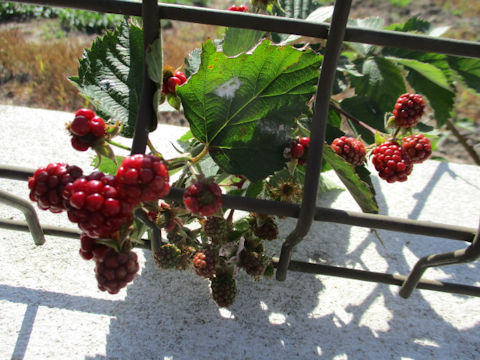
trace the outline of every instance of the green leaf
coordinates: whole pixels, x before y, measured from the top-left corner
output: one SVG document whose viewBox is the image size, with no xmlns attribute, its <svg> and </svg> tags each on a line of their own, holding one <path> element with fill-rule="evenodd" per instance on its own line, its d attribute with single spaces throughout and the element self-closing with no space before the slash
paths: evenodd
<svg viewBox="0 0 480 360">
<path fill-rule="evenodd" d="M 407 80 L 417 93 L 424 95 L 428 100 L 433 109 L 437 127 L 442 127 L 450 116 L 450 114 L 453 108 L 455 93 L 452 91 L 440 86 L 423 75 L 423 74 L 411 69 L 407 77 Z"/>
<path fill-rule="evenodd" d="M 214 44 L 209 40 L 203 45 L 202 60 L 199 70 L 177 92 L 181 99 L 185 116 L 195 137 L 209 147 L 209 153 L 224 172 L 237 175 L 243 175 L 253 182 L 262 179 L 283 167 L 285 163 L 283 151 L 295 125 L 295 119 L 306 110 L 306 103 L 312 96 L 315 90 L 315 83 L 319 73 L 319 66 L 322 58 L 310 50 L 300 51 L 290 46 L 276 46 L 265 40 L 250 54 L 245 53 L 233 58 L 226 57 L 223 53 L 217 52 Z"/>
<path fill-rule="evenodd" d="M 308 15 L 312 13 L 312 11 L 318 7 L 318 2 L 311 0 L 280 0 L 281 7 L 285 10 L 285 16 L 291 18 L 296 18 L 305 19 Z"/>
<path fill-rule="evenodd" d="M 142 88 L 144 67 L 143 58 L 143 30 L 125 21 L 115 32 L 107 32 L 105 36 L 96 39 L 89 50 L 85 50 L 83 57 L 79 60 L 80 64 L 77 76 L 69 78 L 78 88 L 82 95 L 94 104 L 99 114 L 107 119 L 114 119 L 124 123 L 122 135 L 129 137 L 133 136 L 139 105 L 139 100 Z M 151 131 L 155 128 L 156 124 L 152 124 Z"/>
<path fill-rule="evenodd" d="M 369 97 L 371 102 L 375 103 L 377 108 L 382 112 L 382 122 L 383 120 L 383 114 L 392 110 L 398 97 L 406 91 L 404 79 L 400 70 L 392 61 L 381 57 L 375 57 L 356 61 L 357 69 L 365 76 L 359 77 L 351 77 L 351 83 L 357 94 L 361 94 L 361 96 Z"/>
<path fill-rule="evenodd" d="M 384 124 L 384 113 L 370 97 L 362 96 L 356 96 L 342 100 L 341 105 L 342 109 L 343 109 L 358 119 L 380 131 L 385 131 Z M 367 143 L 374 143 L 374 135 L 368 130 L 358 125 L 351 123 L 357 131 Z"/>
<path fill-rule="evenodd" d="M 223 52 L 228 56 L 235 56 L 243 52 L 245 52 L 253 48 L 260 40 L 265 34 L 265 32 L 261 31 L 247 29 L 235 28 L 227 28 L 225 34 L 223 45 Z"/>
<path fill-rule="evenodd" d="M 161 36 L 155 40 L 148 48 L 146 54 L 146 60 L 148 72 L 149 76 L 151 80 L 158 84 L 163 84 L 163 63 L 162 59 L 163 57 L 162 40 Z"/>
<path fill-rule="evenodd" d="M 263 191 L 264 187 L 264 181 L 262 180 L 256 182 L 250 183 L 246 190 L 245 196 L 248 197 L 253 198 L 257 198 L 258 195 Z"/>
<path fill-rule="evenodd" d="M 106 174 L 113 175 L 115 175 L 122 162 L 124 158 L 124 156 L 115 156 L 116 162 L 116 163 L 109 158 L 102 157 L 101 163 L 99 160 L 99 157 L 97 156 L 93 158 L 92 163 L 91 165 Z"/>
<path fill-rule="evenodd" d="M 337 175 L 349 191 L 362 210 L 363 212 L 374 213 L 378 213 L 378 205 L 375 198 L 375 192 L 370 180 L 366 182 L 360 177 L 355 168 L 332 150 L 330 146 L 326 145 L 324 147 L 324 157 L 325 159 L 335 171 Z M 366 180 L 368 170 L 364 169 L 362 172 L 362 177 Z"/>
<path fill-rule="evenodd" d="M 444 73 L 438 68 L 430 64 L 411 59 L 405 59 L 389 57 L 389 59 L 402 65 L 409 69 L 412 69 L 423 75 L 424 77 L 447 90 L 450 90 L 450 85 L 448 80 Z"/>
<path fill-rule="evenodd" d="M 449 30 L 450 26 L 445 26 L 435 27 L 428 21 L 424 19 L 414 16 L 409 19 L 403 24 L 393 24 L 385 28 L 387 30 L 406 32 L 415 32 L 437 37 L 442 35 Z"/>
<path fill-rule="evenodd" d="M 371 17 L 363 19 L 350 19 L 347 24 L 350 26 L 374 30 L 378 30 L 382 29 L 384 23 L 382 18 L 378 17 Z M 358 43 L 348 42 L 347 44 L 353 49 L 359 53 L 362 57 L 366 57 L 372 53 L 376 48 L 377 46 Z"/>
<path fill-rule="evenodd" d="M 456 71 L 466 85 L 478 93 L 480 93 L 480 59 L 455 57 L 451 56 L 448 58 L 448 62 L 452 68 Z"/>
</svg>

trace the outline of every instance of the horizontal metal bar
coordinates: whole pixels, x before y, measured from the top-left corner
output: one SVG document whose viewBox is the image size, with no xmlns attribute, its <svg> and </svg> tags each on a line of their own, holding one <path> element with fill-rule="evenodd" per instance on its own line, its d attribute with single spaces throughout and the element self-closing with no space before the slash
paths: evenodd
<svg viewBox="0 0 480 360">
<path fill-rule="evenodd" d="M 289 266 L 289 271 L 293 271 L 313 274 L 333 276 L 356 280 L 400 286 L 405 282 L 406 276 L 394 274 L 390 274 L 352 269 L 341 267 L 291 260 Z M 480 297 L 480 287 L 439 281 L 435 280 L 423 279 L 419 281 L 417 288 L 422 289 L 451 293 Z M 278 263 L 278 258 L 273 258 L 273 264 L 275 268 Z"/>
<path fill-rule="evenodd" d="M 240 13 L 236 12 L 172 4 L 159 4 L 160 17 L 166 19 L 230 27 L 248 28 L 258 30 L 290 34 L 294 34 L 324 39 L 328 38 L 329 24 L 321 23 L 314 23 L 304 20 L 270 16 L 266 15 Z M 440 38 L 415 34 L 381 30 L 372 30 L 349 26 L 346 31 L 345 41 L 431 52 L 460 56 L 480 58 L 480 43 L 476 42 L 444 38 Z M 76 1 L 66 0 L 13 0 L 17 2 L 81 9 L 136 16 L 141 16 L 141 3 L 118 0 L 81 0 Z"/>
<path fill-rule="evenodd" d="M 291 271 L 339 277 L 357 280 L 400 286 L 405 282 L 406 276 L 394 274 L 389 274 L 337 267 L 328 265 L 310 263 L 293 260 L 289 263 L 289 270 Z M 418 283 L 417 288 L 421 289 L 432 290 L 450 293 L 454 293 L 472 296 L 480 296 L 480 288 L 472 286 L 424 279 Z M 80 231 L 76 229 L 70 229 L 54 226 L 44 225 L 43 230 L 45 235 L 62 237 L 66 238 L 79 239 Z M 27 223 L 23 221 L 0 219 L 0 228 L 17 231 L 30 232 Z M 151 245 L 149 239 L 143 239 L 143 244 L 135 244 L 135 247 L 143 249 L 150 249 Z M 278 258 L 273 258 L 273 264 L 275 268 L 278 263 Z"/>
<path fill-rule="evenodd" d="M 431 222 L 407 219 L 382 215 L 365 213 L 328 208 L 316 207 L 314 220 L 363 227 L 387 230 L 427 236 L 472 242 L 476 234 L 476 229 L 468 227 L 443 224 Z M 267 200 L 228 195 L 223 195 L 222 197 L 225 208 L 229 208 L 295 218 L 299 217 L 300 207 L 296 204 Z M 0 178 L 5 178 L 15 180 L 25 181 L 32 175 L 34 170 L 10 166 L 0 165 Z M 182 202 L 183 189 L 172 188 L 166 199 L 178 201 Z"/>
<path fill-rule="evenodd" d="M 78 229 L 74 229 L 68 228 L 49 225 L 42 225 L 42 229 L 44 234 L 49 236 L 53 236 L 67 238 L 75 239 L 79 240 L 81 233 Z M 0 219 L 0 228 L 8 230 L 30 232 L 29 228 L 27 223 L 23 221 L 4 219 Z M 150 241 L 147 239 L 142 239 L 143 244 L 135 243 L 135 247 L 145 249 L 150 249 Z"/>
</svg>

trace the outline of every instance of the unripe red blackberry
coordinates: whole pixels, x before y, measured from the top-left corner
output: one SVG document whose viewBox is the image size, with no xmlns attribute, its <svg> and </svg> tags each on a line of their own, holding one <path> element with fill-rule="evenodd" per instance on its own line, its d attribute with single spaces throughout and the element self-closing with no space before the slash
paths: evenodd
<svg viewBox="0 0 480 360">
<path fill-rule="evenodd" d="M 394 107 L 393 114 L 395 118 L 395 122 L 397 126 L 405 128 L 409 128 L 415 126 L 420 120 L 423 115 L 425 106 L 425 102 L 422 96 L 418 94 L 405 93 L 398 98 Z"/>
<path fill-rule="evenodd" d="M 164 95 L 171 94 L 175 94 L 177 86 L 179 86 L 183 84 L 187 81 L 186 77 L 182 71 L 175 71 L 173 74 L 173 68 L 168 67 L 163 73 L 163 77 L 162 92 Z"/>
<path fill-rule="evenodd" d="M 407 180 L 407 176 L 411 173 L 413 166 L 412 161 L 405 150 L 397 143 L 393 141 L 387 141 L 374 149 L 372 153 L 372 162 L 379 173 L 380 177 L 390 183 L 396 182 L 397 181 L 402 182 Z"/>
<path fill-rule="evenodd" d="M 432 147 L 430 141 L 422 134 L 415 134 L 403 138 L 403 142 L 402 147 L 407 152 L 413 163 L 421 163 L 430 157 L 432 153 Z"/>
<path fill-rule="evenodd" d="M 309 137 L 303 137 L 301 138 L 296 138 L 285 148 L 284 153 L 284 157 L 288 159 L 297 159 L 300 165 L 304 165 L 306 161 L 307 157 L 307 153 L 309 145 L 310 139 Z"/>
<path fill-rule="evenodd" d="M 157 200 L 167 195 L 170 190 L 168 170 L 164 161 L 156 156 L 152 155 L 136 154 L 127 157 L 123 159 L 121 165 L 117 171 L 116 178 L 118 182 L 121 197 L 134 204 L 144 202 Z"/>
<path fill-rule="evenodd" d="M 113 176 L 103 174 L 102 172 L 96 171 L 89 175 L 77 179 L 71 184 L 65 188 L 64 193 L 69 197 L 67 213 L 70 221 L 77 223 L 80 229 L 91 238 L 108 237 L 123 225 L 132 220 L 133 216 L 133 205 L 120 198 L 116 180 Z"/>
<path fill-rule="evenodd" d="M 138 259 L 136 253 L 132 251 L 118 253 L 113 248 L 109 248 L 102 259 L 95 259 L 96 265 L 95 270 L 98 287 L 101 291 L 107 291 L 111 294 L 115 294 L 119 292 L 121 288 L 125 287 L 129 282 L 133 281 L 134 278 L 139 269 Z"/>
<path fill-rule="evenodd" d="M 166 243 L 168 244 L 164 244 L 157 249 L 154 254 L 154 260 L 156 265 L 161 268 L 167 269 L 171 268 L 175 268 L 179 264 L 182 259 L 182 253 L 180 249 L 174 244 Z"/>
<path fill-rule="evenodd" d="M 72 166 L 62 163 L 52 163 L 44 167 L 39 168 L 35 171 L 33 176 L 29 178 L 28 185 L 30 192 L 29 196 L 32 201 L 36 202 L 41 210 L 49 210 L 53 213 L 59 213 L 66 209 L 66 205 L 67 197 L 64 196 L 64 190 L 67 185 L 72 183 L 78 178 L 82 176 L 82 170 L 76 166 Z"/>
<path fill-rule="evenodd" d="M 217 261 L 215 252 L 212 250 L 199 250 L 194 256 L 192 262 L 194 268 L 197 275 L 204 277 L 209 278 L 215 274 L 215 270 Z"/>
<path fill-rule="evenodd" d="M 249 10 L 249 8 L 247 6 L 243 5 L 235 6 L 237 5 L 232 5 L 226 9 L 230 11 L 243 12 L 248 12 Z"/>
<path fill-rule="evenodd" d="M 258 214 L 251 219 L 250 223 L 252 227 L 254 234 L 261 239 L 268 240 L 273 240 L 278 238 L 278 227 L 273 218 L 269 216 Z"/>
<path fill-rule="evenodd" d="M 263 275 L 268 264 L 268 259 L 264 255 L 257 252 L 243 250 L 240 254 L 240 259 L 239 266 L 243 268 L 249 275 L 256 277 Z"/>
<path fill-rule="evenodd" d="M 235 279 L 233 277 L 230 273 L 222 273 L 217 274 L 211 278 L 211 282 L 210 286 L 212 291 L 212 296 L 215 302 L 221 307 L 227 307 L 233 304 L 236 296 L 237 290 Z"/>
<path fill-rule="evenodd" d="M 222 206 L 221 189 L 216 183 L 210 182 L 197 182 L 188 187 L 183 194 L 183 203 L 188 210 L 193 213 L 198 213 L 203 216 L 210 216 L 216 213 Z"/>
<path fill-rule="evenodd" d="M 86 151 L 88 148 L 93 147 L 98 143 L 98 141 L 104 137 L 106 133 L 106 125 L 103 119 L 95 115 L 93 111 L 89 109 L 80 109 L 75 114 L 74 120 L 71 123 L 67 124 L 67 128 L 72 136 L 71 143 L 73 148 L 79 151 Z"/>
<path fill-rule="evenodd" d="M 342 136 L 342 137 L 334 139 L 330 147 L 340 156 L 352 165 L 357 166 L 361 165 L 365 160 L 366 154 L 366 150 L 364 145 L 361 141 L 357 139 L 352 137 Z"/>
<path fill-rule="evenodd" d="M 207 217 L 203 227 L 205 234 L 212 239 L 212 242 L 216 245 L 220 245 L 226 242 L 228 229 L 227 221 L 222 217 L 214 216 Z"/>
</svg>

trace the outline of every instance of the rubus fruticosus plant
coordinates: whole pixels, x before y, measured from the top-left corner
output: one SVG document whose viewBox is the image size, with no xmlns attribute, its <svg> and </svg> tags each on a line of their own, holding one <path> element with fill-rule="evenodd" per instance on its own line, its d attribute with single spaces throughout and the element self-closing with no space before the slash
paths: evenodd
<svg viewBox="0 0 480 360">
<path fill-rule="evenodd" d="M 183 113 L 190 127 L 175 146 L 180 155 L 167 159 L 148 141 L 147 154 L 128 155 L 129 147 L 113 141 L 114 136 L 133 137 L 138 109 L 144 63 L 142 29 L 128 18 L 116 30 L 98 38 L 80 61 L 78 76 L 71 79 L 96 110 L 79 109 L 67 126 L 74 148 L 81 151 L 95 149 L 97 170 L 88 175 L 72 164 L 53 163 L 38 169 L 29 181 L 30 197 L 43 209 L 58 213 L 64 211 L 81 230 L 80 255 L 87 260 L 94 259 L 99 290 L 116 293 L 132 280 L 139 267 L 133 247 L 141 243 L 145 231 L 152 238 L 152 227 L 163 236 L 152 252 L 155 263 L 162 269 L 191 270 L 209 281 L 213 298 L 220 307 L 233 304 L 237 289 L 235 276 L 240 269 L 256 279 L 273 274 L 272 260 L 265 244 L 278 238 L 277 218 L 268 214 L 253 213 L 242 215 L 222 207 L 222 193 L 296 203 L 300 202 L 310 140 L 309 135 L 316 84 L 323 58 L 320 44 L 303 44 L 300 37 L 227 27 L 223 40 L 207 41 L 188 55 L 182 68 L 174 69 L 163 64 L 161 38 L 150 45 L 146 58 L 150 78 L 158 85 L 153 105 L 156 110 L 165 103 Z M 478 91 L 480 61 L 433 54 L 348 43 L 338 66 L 334 94 L 356 94 L 339 101 L 331 100 L 322 171 L 334 170 L 363 211 L 377 213 L 378 208 L 367 164 L 369 156 L 380 177 L 389 182 L 406 181 L 415 165 L 431 156 L 434 128 L 422 121 L 434 117 L 438 128 L 443 125 L 452 110 L 455 95 L 453 84 L 458 80 Z M 320 7 L 309 13 L 296 14 L 287 3 L 252 2 L 251 7 L 237 6 L 231 11 L 252 11 L 284 16 L 299 16 L 314 21 L 326 21 L 331 15 L 333 7 Z M 444 28 L 434 28 L 424 20 L 413 18 L 403 24 L 392 25 L 390 29 L 440 35 Z M 354 25 L 378 29 L 383 26 L 380 18 L 353 20 Z M 171 187 L 184 188 L 183 203 L 166 200 Z M 322 177 L 320 193 L 331 189 L 331 184 Z M 115 154 L 112 147 L 118 147 L 124 154 Z M 150 131 L 155 131 L 157 125 L 150 123 Z"/>
</svg>

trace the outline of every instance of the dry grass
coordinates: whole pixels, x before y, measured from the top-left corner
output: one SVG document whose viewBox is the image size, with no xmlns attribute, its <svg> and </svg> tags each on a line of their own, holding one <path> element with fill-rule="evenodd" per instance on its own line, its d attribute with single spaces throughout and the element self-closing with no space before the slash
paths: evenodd
<svg viewBox="0 0 480 360">
<path fill-rule="evenodd" d="M 0 103 L 12 104 L 33 107 L 71 111 L 87 105 L 86 100 L 79 95 L 78 91 L 68 80 L 69 76 L 76 75 L 78 67 L 78 59 L 81 55 L 84 48 L 90 48 L 93 38 L 72 34 L 56 39 L 44 39 L 38 29 L 40 22 L 36 22 L 30 26 L 9 26 L 0 31 Z M 176 68 L 182 66 L 188 53 L 197 47 L 208 37 L 216 37 L 217 33 L 222 30 L 213 26 L 177 22 L 173 22 L 172 27 L 163 31 L 165 59 L 165 63 Z"/>
<path fill-rule="evenodd" d="M 1 85 L 0 96 L 4 99 L 10 99 L 14 104 L 52 109 L 67 110 L 76 108 L 85 105 L 85 100 L 79 96 L 77 90 L 66 78 L 75 74 L 78 64 L 78 59 L 81 55 L 83 47 L 89 45 L 84 41 L 73 38 L 66 38 L 39 43 L 26 40 L 24 32 L 17 28 L 12 28 L 0 33 L 0 81 Z"/>
</svg>

